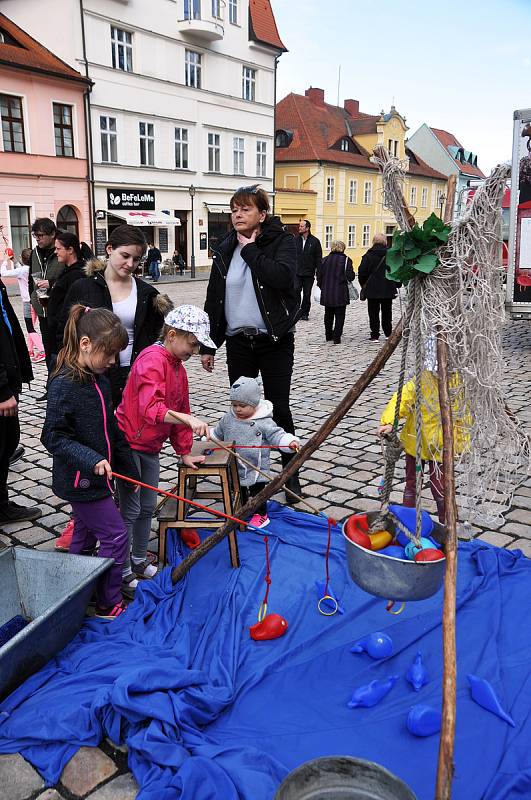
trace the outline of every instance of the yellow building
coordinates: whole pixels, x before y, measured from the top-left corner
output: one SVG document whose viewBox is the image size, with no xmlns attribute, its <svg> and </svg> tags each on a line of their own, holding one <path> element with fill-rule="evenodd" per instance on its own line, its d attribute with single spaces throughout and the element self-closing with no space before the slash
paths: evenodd
<svg viewBox="0 0 531 800">
<path fill-rule="evenodd" d="M 370 159 L 375 145 L 382 144 L 407 164 L 407 176 L 404 188 L 405 199 L 419 224 L 434 211 L 439 215 L 443 212 L 447 177 L 430 167 L 408 149 L 405 136 L 408 129 L 404 119 L 393 106 L 388 114 L 370 115 L 359 112 L 359 102 L 346 99 L 343 108 L 325 103 L 323 89 L 309 88 L 303 96 L 292 93 L 279 102 L 276 110 L 275 165 L 275 213 L 294 230 L 300 218 L 308 218 L 312 224 L 312 233 L 321 240 L 324 255 L 330 248 L 331 243 L 335 238 L 344 241 L 356 267 L 376 232 L 391 235 L 397 225 L 393 213 L 383 205 L 381 174 Z"/>
</svg>

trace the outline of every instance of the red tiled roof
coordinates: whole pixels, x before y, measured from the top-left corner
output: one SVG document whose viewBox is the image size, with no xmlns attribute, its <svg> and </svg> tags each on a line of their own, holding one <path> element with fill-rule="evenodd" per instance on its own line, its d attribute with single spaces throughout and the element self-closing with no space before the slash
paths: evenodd
<svg viewBox="0 0 531 800">
<path fill-rule="evenodd" d="M 271 5 L 269 0 L 250 0 L 249 5 L 249 18 L 250 38 L 264 44 L 269 45 L 283 52 L 288 52 L 280 38 L 278 30 Z"/>
<path fill-rule="evenodd" d="M 405 152 L 409 159 L 409 174 L 416 175 L 447 181 L 447 176 L 437 171 L 431 167 L 418 156 L 406 147 Z"/>
<path fill-rule="evenodd" d="M 42 71 L 46 73 L 51 73 L 66 79 L 79 81 L 85 83 L 90 83 L 90 81 L 53 54 L 46 48 L 30 36 L 4 15 L 0 13 L 0 29 L 6 33 L 16 44 L 0 43 L 0 65 L 4 65 L 34 71 Z"/>
<path fill-rule="evenodd" d="M 366 128 L 365 132 L 376 132 L 376 122 L 380 117 L 360 113 L 359 117 L 353 118 L 342 108 L 325 103 L 318 105 L 305 96 L 290 93 L 276 105 L 276 128 L 293 132 L 293 140 L 288 148 L 276 148 L 275 157 L 278 162 L 296 162 L 321 161 L 377 171 L 378 167 L 370 161 L 370 154 L 355 139 L 356 133 L 360 133 Z M 415 156 L 410 153 L 410 174 L 440 179 L 446 181 L 446 176 L 434 170 Z M 343 137 L 349 137 L 349 130 L 353 135 L 353 143 L 357 152 L 342 151 L 333 147 Z"/>
<path fill-rule="evenodd" d="M 451 154 L 448 150 L 448 147 L 452 146 L 464 149 L 463 147 L 454 135 L 444 130 L 431 127 L 430 129 L 439 141 L 448 152 L 452 158 Z M 485 176 L 479 168 L 470 164 L 464 164 L 454 157 L 454 161 L 462 174 L 471 175 L 481 178 L 485 178 Z"/>
</svg>

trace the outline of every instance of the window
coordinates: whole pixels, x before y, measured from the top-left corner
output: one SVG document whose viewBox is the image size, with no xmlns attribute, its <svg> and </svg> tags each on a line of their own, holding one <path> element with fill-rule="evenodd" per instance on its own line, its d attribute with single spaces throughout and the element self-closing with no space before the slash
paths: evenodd
<svg viewBox="0 0 531 800">
<path fill-rule="evenodd" d="M 244 66 L 242 73 L 242 96 L 244 100 L 255 101 L 256 72 L 256 70 Z"/>
<path fill-rule="evenodd" d="M 0 97 L 0 112 L 2 124 L 3 149 L 7 152 L 26 152 L 25 145 L 22 106 L 22 98 L 1 94 Z"/>
<path fill-rule="evenodd" d="M 369 224 L 365 224 L 364 226 L 363 224 L 362 242 L 362 246 L 364 247 L 368 247 L 370 243 L 370 226 Z"/>
<path fill-rule="evenodd" d="M 348 248 L 352 248 L 356 247 L 356 227 L 353 223 L 348 226 Z"/>
<path fill-rule="evenodd" d="M 31 209 L 29 207 L 17 206 L 10 206 L 9 213 L 12 246 L 15 253 L 19 254 L 22 249 L 32 246 L 31 236 L 30 213 Z"/>
<path fill-rule="evenodd" d="M 275 147 L 280 148 L 287 148 L 291 144 L 293 137 L 293 132 L 280 129 L 275 132 Z"/>
<path fill-rule="evenodd" d="M 188 130 L 180 127 L 175 127 L 175 165 L 176 169 L 188 169 Z"/>
<path fill-rule="evenodd" d="M 372 181 L 365 181 L 364 186 L 364 204 L 370 205 L 372 202 Z"/>
<path fill-rule="evenodd" d="M 340 147 L 341 151 L 348 152 L 350 149 L 350 143 L 348 139 L 342 139 L 340 145 Z"/>
<path fill-rule="evenodd" d="M 238 24 L 238 0 L 228 0 L 229 18 L 229 22 L 232 24 Z"/>
<path fill-rule="evenodd" d="M 438 189 L 437 188 L 436 195 L 436 199 L 435 206 L 438 210 L 441 207 L 442 203 L 442 190 Z"/>
<path fill-rule="evenodd" d="M 55 138 L 55 151 L 57 156 L 74 157 L 73 140 L 72 107 L 68 105 L 53 103 L 54 136 Z"/>
<path fill-rule="evenodd" d="M 221 9 L 221 0 L 212 0 L 212 16 L 217 19 L 221 19 L 222 18 Z"/>
<path fill-rule="evenodd" d="M 244 175 L 244 139 L 239 137 L 233 137 L 233 171 L 235 175 Z"/>
<path fill-rule="evenodd" d="M 65 205 L 58 211 L 56 222 L 57 228 L 63 231 L 68 231 L 79 237 L 79 227 L 78 218 L 74 208 L 69 205 Z"/>
<path fill-rule="evenodd" d="M 256 175 L 259 177 L 266 177 L 267 158 L 266 151 L 267 146 L 267 142 L 262 140 L 258 140 L 256 146 Z"/>
<path fill-rule="evenodd" d="M 147 166 L 154 166 L 154 125 L 151 123 L 143 122 L 139 122 L 139 133 L 140 155 L 140 164 Z"/>
<path fill-rule="evenodd" d="M 427 205 L 427 199 L 428 191 L 427 187 L 423 187 L 422 189 L 421 196 L 421 207 L 426 209 Z"/>
<path fill-rule="evenodd" d="M 389 139 L 388 142 L 388 150 L 390 155 L 393 156 L 397 157 L 398 155 L 398 147 L 399 143 L 398 140 Z"/>
<path fill-rule="evenodd" d="M 185 52 L 185 80 L 186 86 L 197 88 L 201 88 L 201 70 L 202 68 L 201 63 L 202 57 L 200 53 L 186 49 Z"/>
<path fill-rule="evenodd" d="M 417 200 L 417 187 L 413 186 L 412 186 L 410 190 L 410 206 L 416 208 Z"/>
<path fill-rule="evenodd" d="M 327 177 L 326 186 L 326 202 L 334 202 L 335 196 L 335 177 Z"/>
<path fill-rule="evenodd" d="M 200 0 L 184 0 L 184 20 L 201 19 L 201 5 Z"/>
<path fill-rule="evenodd" d="M 325 249 L 326 249 L 330 250 L 333 239 L 333 225 L 325 225 Z"/>
<path fill-rule="evenodd" d="M 208 133 L 208 172 L 220 172 L 220 134 Z"/>
<path fill-rule="evenodd" d="M 358 184 L 357 180 L 349 180 L 349 204 L 357 204 L 357 190 Z"/>
<path fill-rule="evenodd" d="M 130 32 L 111 26 L 112 63 L 113 68 L 125 71 L 133 71 L 132 54 L 132 35 Z"/>
<path fill-rule="evenodd" d="M 103 162 L 117 163 L 117 147 L 116 118 L 104 116 L 100 116 L 101 157 Z"/>
</svg>

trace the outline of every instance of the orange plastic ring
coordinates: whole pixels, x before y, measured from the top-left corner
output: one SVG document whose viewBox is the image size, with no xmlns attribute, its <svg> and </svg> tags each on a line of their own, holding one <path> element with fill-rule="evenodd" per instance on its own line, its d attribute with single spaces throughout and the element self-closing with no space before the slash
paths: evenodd
<svg viewBox="0 0 531 800">
<path fill-rule="evenodd" d="M 329 595 L 325 595 L 319 599 L 317 606 L 320 613 L 325 616 L 331 616 L 338 612 L 338 601 L 333 597 Z M 329 600 L 335 604 L 335 608 L 331 611 L 324 611 L 321 605 L 325 600 Z"/>
<path fill-rule="evenodd" d="M 262 603 L 260 606 L 258 614 L 258 622 L 262 622 L 265 617 L 267 614 L 267 603 Z"/>
</svg>

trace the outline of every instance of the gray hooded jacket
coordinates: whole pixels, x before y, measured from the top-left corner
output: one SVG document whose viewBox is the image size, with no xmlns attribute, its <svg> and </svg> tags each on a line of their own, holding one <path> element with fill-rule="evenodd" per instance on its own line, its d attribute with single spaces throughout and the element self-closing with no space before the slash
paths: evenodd
<svg viewBox="0 0 531 800">
<path fill-rule="evenodd" d="M 211 435 L 218 440 L 226 442 L 233 442 L 238 445 L 270 445 L 277 446 L 286 452 L 290 452 L 289 444 L 294 441 L 299 441 L 298 437 L 291 433 L 287 433 L 272 420 L 272 403 L 267 400 L 261 400 L 253 417 L 244 420 L 237 418 L 231 408 L 211 431 Z M 237 452 L 264 472 L 269 473 L 270 467 L 270 451 L 266 449 L 238 449 Z M 238 471 L 241 485 L 250 486 L 264 479 L 259 473 L 242 463 L 238 461 Z"/>
</svg>

